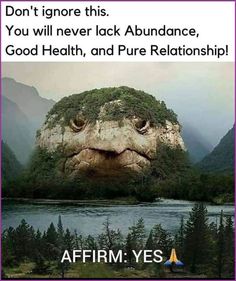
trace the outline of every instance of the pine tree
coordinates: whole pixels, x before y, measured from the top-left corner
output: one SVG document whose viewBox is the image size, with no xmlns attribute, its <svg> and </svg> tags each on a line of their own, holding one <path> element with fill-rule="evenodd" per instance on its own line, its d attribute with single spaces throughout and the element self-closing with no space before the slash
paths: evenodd
<svg viewBox="0 0 236 281">
<path fill-rule="evenodd" d="M 162 250 L 163 254 L 163 256 L 167 258 L 170 253 L 172 246 L 173 248 L 173 242 L 170 233 L 163 229 L 161 225 L 162 224 L 158 224 L 154 226 L 152 230 L 153 242 L 154 249 L 158 249 Z"/>
<path fill-rule="evenodd" d="M 51 244 L 52 245 L 57 246 L 58 239 L 58 235 L 55 227 L 53 223 L 52 222 L 46 232 L 45 238 L 47 243 Z"/>
<path fill-rule="evenodd" d="M 134 260 L 132 249 L 133 251 L 134 246 L 133 248 L 133 243 L 131 234 L 129 232 L 126 238 L 125 248 L 127 256 L 127 260 L 130 267 L 132 264 L 133 258 Z"/>
<path fill-rule="evenodd" d="M 17 259 L 21 261 L 28 257 L 30 257 L 29 258 L 33 256 L 33 252 L 32 250 L 34 243 L 34 237 L 35 233 L 33 227 L 30 227 L 24 219 L 20 222 L 22 223 L 16 228 L 15 233 L 15 252 Z"/>
<path fill-rule="evenodd" d="M 183 256 L 184 246 L 184 238 L 185 240 L 184 233 L 185 229 L 184 228 L 184 220 L 182 215 L 181 218 L 180 227 L 176 235 L 175 236 L 174 240 L 174 244 L 178 254 L 179 259 L 181 260 Z"/>
<path fill-rule="evenodd" d="M 144 248 L 145 238 L 146 237 L 145 230 L 144 222 L 143 218 L 140 218 L 133 226 L 129 227 L 129 234 L 130 232 L 133 247 L 133 251 L 134 250 L 138 251 L 143 249 Z"/>
<path fill-rule="evenodd" d="M 63 243 L 64 231 L 62 222 L 61 217 L 61 216 L 60 214 L 58 218 L 57 231 L 58 235 L 58 239 L 60 243 Z"/>
<path fill-rule="evenodd" d="M 184 230 L 185 235 L 184 246 L 184 260 L 186 264 L 190 269 L 192 273 L 198 272 L 200 269 L 201 273 L 205 270 L 210 259 L 209 254 L 210 244 L 208 226 L 207 211 L 205 206 L 201 203 L 199 204 L 195 204 L 190 213 L 190 216 L 186 224 L 185 231 Z"/>
<path fill-rule="evenodd" d="M 78 249 L 76 250 L 81 249 L 79 247 L 79 243 L 77 231 L 75 229 L 74 231 L 74 243 L 75 249 Z"/>
<path fill-rule="evenodd" d="M 86 244 L 86 249 L 93 250 L 97 250 L 98 248 L 96 241 L 91 235 L 88 235 L 88 236 L 85 242 Z"/>
<path fill-rule="evenodd" d="M 216 245 L 217 249 L 216 251 L 217 259 L 217 265 L 218 277 L 221 278 L 222 276 L 224 260 L 224 247 L 225 249 L 224 240 L 224 232 L 223 215 L 223 211 L 221 211 L 220 218 L 220 222 L 217 234 L 217 241 Z"/>
<path fill-rule="evenodd" d="M 2 232 L 2 255 L 3 261 L 2 261 L 4 266 L 12 266 L 18 264 L 19 261 L 17 260 L 16 253 L 16 246 L 17 248 L 16 241 L 16 235 L 15 230 L 13 227 L 9 227 L 9 228 Z"/>
<path fill-rule="evenodd" d="M 74 238 L 72 234 L 71 236 L 71 234 L 68 228 L 67 227 L 64 238 L 65 249 L 67 249 L 71 254 L 72 252 L 72 251 L 74 247 Z"/>
<path fill-rule="evenodd" d="M 145 249 L 150 250 L 154 250 L 155 249 L 154 245 L 153 236 L 153 231 L 151 228 L 151 230 L 148 237 L 146 244 Z"/>
<path fill-rule="evenodd" d="M 43 256 L 45 255 L 44 250 L 44 245 L 42 237 L 42 235 L 39 229 L 38 229 L 35 235 L 33 249 L 33 259 L 35 260 L 37 257 L 39 253 Z"/>
<path fill-rule="evenodd" d="M 225 278 L 233 278 L 234 276 L 234 246 L 235 248 L 234 239 L 234 224 L 231 216 L 228 216 L 226 219 L 224 235 L 225 240 L 224 238 L 225 250 L 224 249 L 225 257 Z"/>
<path fill-rule="evenodd" d="M 43 236 L 44 246 L 45 257 L 50 260 L 54 260 L 57 259 L 58 254 L 59 250 L 59 245 L 58 236 L 57 232 L 53 223 L 52 222 L 46 232 Z"/>
<path fill-rule="evenodd" d="M 58 255 L 57 260 L 58 258 L 57 268 L 59 269 L 61 276 L 61 278 L 64 278 L 65 276 L 66 271 L 68 270 L 70 265 L 68 261 L 61 262 L 61 260 L 65 250 L 67 250 L 66 247 L 65 242 L 65 238 L 63 226 L 61 217 L 59 214 L 57 228 L 58 246 Z"/>
</svg>

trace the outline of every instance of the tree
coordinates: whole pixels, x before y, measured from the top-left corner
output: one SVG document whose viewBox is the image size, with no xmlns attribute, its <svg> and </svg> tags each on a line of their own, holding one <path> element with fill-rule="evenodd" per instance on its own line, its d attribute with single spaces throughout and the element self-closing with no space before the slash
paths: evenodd
<svg viewBox="0 0 236 281">
<path fill-rule="evenodd" d="M 185 230 L 184 232 L 185 236 L 184 245 L 184 259 L 186 264 L 190 269 L 191 272 L 194 273 L 198 272 L 198 269 L 201 268 L 201 271 L 205 271 L 202 269 L 206 267 L 209 261 L 209 251 L 210 247 L 209 243 L 210 243 L 209 237 L 207 213 L 206 207 L 201 203 L 199 204 L 195 204 L 190 213 L 190 216 L 186 224 Z"/>
<path fill-rule="evenodd" d="M 52 222 L 46 232 L 46 236 L 45 236 L 47 243 L 55 245 L 57 245 L 58 236 L 57 232 L 53 223 Z"/>
<path fill-rule="evenodd" d="M 127 259 L 130 265 L 134 265 L 134 262 L 135 258 L 132 251 L 136 251 L 137 252 L 144 249 L 145 243 L 145 236 L 146 238 L 145 230 L 144 221 L 141 217 L 133 226 L 129 227 L 129 232 L 126 238 L 125 247 L 127 255 Z M 136 264 L 135 264 L 136 266 L 138 265 Z"/>
<path fill-rule="evenodd" d="M 98 236 L 98 240 L 99 246 L 101 249 L 110 250 L 116 251 L 120 249 L 123 242 L 122 243 L 123 239 L 121 233 L 119 229 L 115 230 L 111 229 L 110 226 L 110 222 L 108 218 L 107 219 L 103 224 L 104 228 L 104 232 Z"/>
<path fill-rule="evenodd" d="M 146 244 L 145 249 L 150 250 L 154 250 L 154 246 L 153 235 L 153 231 L 151 228 Z"/>
<path fill-rule="evenodd" d="M 65 242 L 64 231 L 61 217 L 59 214 L 57 227 L 58 247 L 58 255 L 57 260 L 58 258 L 57 268 L 59 269 L 61 276 L 61 278 L 64 278 L 65 276 L 65 272 L 68 271 L 70 265 L 68 261 L 65 261 L 61 262 L 62 257 L 64 252 L 66 249 L 66 244 Z"/>
<path fill-rule="evenodd" d="M 133 247 L 133 251 L 134 250 L 138 251 L 143 249 L 144 248 L 145 236 L 146 238 L 144 222 L 143 218 L 140 218 L 133 226 L 129 227 L 129 231 Z"/>
<path fill-rule="evenodd" d="M 33 252 L 32 249 L 34 245 L 34 239 L 35 233 L 33 227 L 30 227 L 24 219 L 20 222 L 22 223 L 16 228 L 15 233 L 15 255 L 17 259 L 22 261 L 23 260 L 28 257 L 32 257 Z"/>
<path fill-rule="evenodd" d="M 87 237 L 85 242 L 86 246 L 86 249 L 93 250 L 97 250 L 98 248 L 95 238 L 90 235 L 87 236 L 89 237 Z"/>
<path fill-rule="evenodd" d="M 170 233 L 163 229 L 161 225 L 162 224 L 158 224 L 154 226 L 152 230 L 153 247 L 155 247 L 152 249 L 158 249 L 162 250 L 163 254 L 163 256 L 167 258 L 170 253 L 173 243 Z"/>
<path fill-rule="evenodd" d="M 11 227 L 10 227 L 2 232 L 2 252 L 3 262 L 3 266 L 12 266 L 18 264 L 19 260 L 17 259 L 16 252 L 15 250 L 17 246 L 16 243 L 16 238 L 15 229 Z"/>
<path fill-rule="evenodd" d="M 68 228 L 67 227 L 64 237 L 65 250 L 66 249 L 70 252 L 68 253 L 72 253 L 72 251 L 74 247 L 74 236 L 72 235 L 71 234 Z"/>
<path fill-rule="evenodd" d="M 132 265 L 133 257 L 134 259 L 133 255 L 133 251 L 132 253 L 133 247 L 133 242 L 131 234 L 129 233 L 126 238 L 126 240 L 125 247 L 127 256 L 127 260 L 129 264 L 130 267 Z"/>
<path fill-rule="evenodd" d="M 39 251 L 35 257 L 35 265 L 33 269 L 32 270 L 33 273 L 40 274 L 46 274 L 48 273 L 49 265 L 47 264 L 46 263 L 44 258 L 40 253 Z"/>
<path fill-rule="evenodd" d="M 57 263 L 57 268 L 59 271 L 62 279 L 63 279 L 65 278 L 65 274 L 67 270 L 68 272 L 70 265 L 71 264 L 67 261 L 61 262 L 61 260 L 58 260 Z"/>
<path fill-rule="evenodd" d="M 221 211 L 220 218 L 220 222 L 217 234 L 217 241 L 216 245 L 217 265 L 218 277 L 221 278 L 222 276 L 224 260 L 224 247 L 225 249 L 224 233 L 223 216 L 223 211 Z"/>
<path fill-rule="evenodd" d="M 176 235 L 175 234 L 174 243 L 175 247 L 177 251 L 178 255 L 178 256 L 181 260 L 183 256 L 184 246 L 184 238 L 185 240 L 184 233 L 185 229 L 184 228 L 184 220 L 182 215 L 181 217 L 180 227 L 179 229 Z"/>
<path fill-rule="evenodd" d="M 63 242 L 64 232 L 62 221 L 61 219 L 61 215 L 59 215 L 58 220 L 57 228 L 58 240 L 61 242 Z"/>
<path fill-rule="evenodd" d="M 45 254 L 48 259 L 50 260 L 54 260 L 57 258 L 58 254 L 59 243 L 58 240 L 58 236 L 57 232 L 53 223 L 51 223 L 45 234 L 43 238 L 45 242 L 44 243 Z"/>
<path fill-rule="evenodd" d="M 225 227 L 224 232 L 224 243 L 225 247 L 224 251 L 225 255 L 225 276 L 223 277 L 230 278 L 233 276 L 234 276 L 234 246 L 235 248 L 234 241 L 234 224 L 231 216 L 228 216 L 226 219 Z"/>
</svg>

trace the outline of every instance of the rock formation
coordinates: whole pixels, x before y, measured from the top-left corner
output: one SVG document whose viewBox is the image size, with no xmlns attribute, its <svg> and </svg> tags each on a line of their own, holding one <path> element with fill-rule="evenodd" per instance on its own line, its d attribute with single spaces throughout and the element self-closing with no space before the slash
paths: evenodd
<svg viewBox="0 0 236 281">
<path fill-rule="evenodd" d="M 94 176 L 106 176 L 121 175 L 127 173 L 141 173 L 150 167 L 152 161 L 156 159 L 159 147 L 164 144 L 172 148 L 182 148 L 184 151 L 184 144 L 180 134 L 180 126 L 175 115 L 171 110 L 167 109 L 164 103 L 157 101 L 154 97 L 142 92 L 126 87 L 121 87 L 117 88 L 109 88 L 98 90 L 94 90 L 80 94 L 73 95 L 63 99 L 56 104 L 49 113 L 44 124 L 38 132 L 36 143 L 38 147 L 52 153 L 60 151 L 63 160 L 60 166 L 60 172 L 69 177 L 73 178 L 78 176 L 82 173 Z"/>
</svg>

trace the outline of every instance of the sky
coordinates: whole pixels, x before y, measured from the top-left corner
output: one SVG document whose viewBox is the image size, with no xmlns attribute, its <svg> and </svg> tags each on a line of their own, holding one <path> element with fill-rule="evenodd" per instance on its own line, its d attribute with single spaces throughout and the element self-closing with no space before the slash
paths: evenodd
<svg viewBox="0 0 236 281">
<path fill-rule="evenodd" d="M 177 113 L 180 123 L 188 124 L 195 129 L 214 147 L 233 125 L 234 121 L 234 63 L 221 63 L 217 62 L 209 63 L 189 63 L 185 62 L 179 63 L 154 63 L 136 62 L 132 63 L 122 62 L 108 62 L 110 63 L 96 62 L 73 63 L 67 62 L 47 63 L 43 63 L 3 63 L 2 68 L 2 77 L 8 77 L 13 78 L 17 81 L 35 87 L 41 96 L 57 101 L 66 96 L 95 88 L 115 86 L 129 86 L 146 92 L 153 95 L 160 100 L 164 100 L 169 108 L 171 108 Z"/>
</svg>

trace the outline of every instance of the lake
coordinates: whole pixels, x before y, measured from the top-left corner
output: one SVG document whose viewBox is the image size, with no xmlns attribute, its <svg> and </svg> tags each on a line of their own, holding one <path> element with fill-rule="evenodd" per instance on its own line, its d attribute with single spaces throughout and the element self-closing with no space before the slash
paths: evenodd
<svg viewBox="0 0 236 281">
<path fill-rule="evenodd" d="M 3 200 L 2 209 L 2 229 L 6 229 L 10 226 L 17 227 L 23 218 L 36 229 L 45 230 L 52 221 L 56 225 L 58 220 L 58 216 L 61 215 L 64 228 L 68 227 L 72 232 L 75 228 L 79 234 L 86 235 L 90 234 L 95 236 L 101 233 L 103 228 L 103 222 L 109 217 L 113 229 L 119 228 L 125 235 L 129 227 L 141 217 L 144 219 L 146 228 L 148 231 L 156 224 L 160 224 L 167 230 L 173 234 L 178 230 L 182 215 L 186 221 L 195 202 L 179 200 L 164 199 L 159 202 L 149 203 L 144 203 L 136 205 L 105 205 L 95 206 L 80 204 L 73 204 L 69 205 L 41 203 L 35 204 L 28 202 L 20 202 L 8 200 Z M 226 215 L 234 215 L 234 205 L 215 205 L 207 204 L 209 221 L 218 223 L 220 211 L 223 210 Z"/>
</svg>

